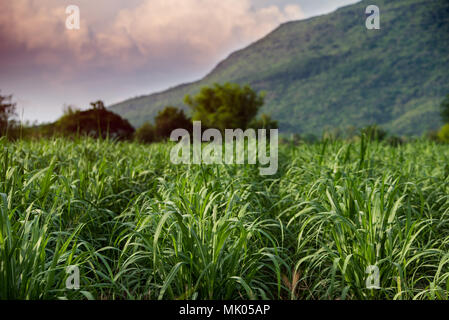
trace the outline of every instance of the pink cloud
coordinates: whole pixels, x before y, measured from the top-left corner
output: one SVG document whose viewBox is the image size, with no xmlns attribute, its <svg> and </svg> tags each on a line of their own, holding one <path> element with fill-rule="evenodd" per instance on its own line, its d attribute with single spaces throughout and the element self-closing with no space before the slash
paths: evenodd
<svg viewBox="0 0 449 320">
<path fill-rule="evenodd" d="M 34 52 L 32 58 L 37 65 L 59 65 L 69 61 L 75 71 L 84 66 L 94 65 L 120 69 L 131 69 L 146 65 L 165 65 L 170 68 L 170 62 L 177 59 L 182 63 L 198 65 L 207 64 L 217 60 L 223 53 L 235 49 L 261 37 L 284 21 L 302 18 L 303 14 L 300 7 L 296 5 L 289 5 L 283 9 L 273 6 L 255 10 L 251 7 L 251 0 L 146 0 L 134 1 L 134 6 L 129 8 L 121 8 L 117 1 L 108 2 L 103 0 L 95 2 L 77 1 L 81 11 L 81 29 L 75 31 L 65 29 L 65 8 L 70 1 L 44 0 L 16 0 L 0 2 L 0 25 L 2 37 L 7 39 L 10 44 L 24 47 L 27 51 Z M 115 10 L 109 9 L 112 13 L 109 21 L 102 20 L 98 23 L 99 6 L 107 7 L 112 5 L 117 6 Z M 90 11 L 95 5 L 95 10 Z"/>
<path fill-rule="evenodd" d="M 12 93 L 19 102 L 26 119 L 55 120 L 60 114 L 62 104 L 73 104 L 82 107 L 99 98 L 111 103 L 155 90 L 161 90 L 178 83 L 198 79 L 213 67 L 219 60 L 232 51 L 260 38 L 285 21 L 302 18 L 303 14 L 299 6 L 292 5 L 281 8 L 275 6 L 253 9 L 250 2 L 257 0 L 52 0 L 0 0 L 0 41 L 2 45 L 0 52 L 0 89 L 5 93 Z M 64 9 L 71 4 L 79 5 L 81 13 L 81 30 L 73 31 L 65 29 L 66 14 Z"/>
<path fill-rule="evenodd" d="M 250 0 L 207 0 L 146 0 L 137 8 L 121 10 L 115 20 L 111 32 L 100 34 L 101 40 L 115 46 L 113 52 L 119 52 L 123 49 L 127 49 L 134 45 L 138 48 L 140 54 L 146 58 L 160 59 L 173 54 L 173 50 L 181 50 L 181 54 L 189 56 L 193 62 L 199 63 L 206 58 L 215 57 L 224 51 L 243 45 L 262 37 L 281 23 L 290 20 L 302 18 L 303 14 L 299 6 L 291 5 L 282 10 L 275 6 L 273 6 L 253 11 Z"/>
</svg>

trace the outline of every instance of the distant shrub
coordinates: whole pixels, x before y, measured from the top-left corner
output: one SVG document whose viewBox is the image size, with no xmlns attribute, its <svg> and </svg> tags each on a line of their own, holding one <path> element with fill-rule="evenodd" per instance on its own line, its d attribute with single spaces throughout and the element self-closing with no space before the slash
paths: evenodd
<svg viewBox="0 0 449 320">
<path fill-rule="evenodd" d="M 12 118 L 17 115 L 16 112 L 16 103 L 12 103 L 12 96 L 4 96 L 0 95 L 0 136 L 7 135 L 9 130 L 12 130 L 15 126 L 15 122 L 11 120 L 13 119 Z"/>
<path fill-rule="evenodd" d="M 293 145 L 297 146 L 300 145 L 303 140 L 301 136 L 297 133 L 293 133 L 295 134 L 291 134 L 290 139 L 289 143 L 290 142 Z"/>
<path fill-rule="evenodd" d="M 449 94 L 448 94 L 441 103 L 440 107 L 441 109 L 441 116 L 444 123 L 449 123 Z"/>
<path fill-rule="evenodd" d="M 242 86 L 235 83 L 226 83 L 222 85 L 217 83 L 212 87 L 203 87 L 199 93 L 193 97 L 187 95 L 183 101 L 192 109 L 193 115 L 192 117 L 194 121 L 201 121 L 205 127 L 219 129 L 223 131 L 226 129 L 247 129 L 250 123 L 257 114 L 259 110 L 264 104 L 264 92 L 259 94 L 248 85 Z"/>
<path fill-rule="evenodd" d="M 284 145 L 299 146 L 303 141 L 301 136 L 297 133 L 293 133 L 286 135 L 284 134 L 280 135 L 279 140 L 279 144 Z"/>
<path fill-rule="evenodd" d="M 449 123 L 445 125 L 441 128 L 441 129 L 438 134 L 439 139 L 443 142 L 449 143 Z"/>
<path fill-rule="evenodd" d="M 437 130 L 430 130 L 432 131 L 428 131 L 425 136 L 428 140 L 435 142 L 439 142 L 440 140 L 438 136 L 439 131 Z"/>
<path fill-rule="evenodd" d="M 156 134 L 154 126 L 148 122 L 145 122 L 141 127 L 136 130 L 135 135 L 135 140 L 141 143 L 152 143 L 156 141 Z"/>
<path fill-rule="evenodd" d="M 84 111 L 70 109 L 55 123 L 56 131 L 65 136 L 72 136 L 85 135 L 96 138 L 100 137 L 104 138 L 108 137 L 114 139 L 121 140 L 133 138 L 134 129 L 127 120 L 112 112 L 106 109 L 101 101 L 96 101 L 98 102 L 91 103 L 92 109 Z"/>
<path fill-rule="evenodd" d="M 325 128 L 323 132 L 322 139 L 323 141 L 327 140 L 334 141 L 342 140 L 344 137 L 344 133 L 342 129 L 340 128 Z"/>
<path fill-rule="evenodd" d="M 315 143 L 319 141 L 319 139 L 316 135 L 309 133 L 307 134 L 305 134 L 301 136 L 301 140 L 302 140 L 306 143 Z"/>
<path fill-rule="evenodd" d="M 366 138 L 371 141 L 381 141 L 385 140 L 387 136 L 387 132 L 376 125 L 371 125 L 361 129 L 361 135 L 365 135 Z"/>
<path fill-rule="evenodd" d="M 395 147 L 399 146 L 405 143 L 405 139 L 404 139 L 400 137 L 394 136 L 390 136 L 385 140 L 387 144 L 388 144 Z"/>
<path fill-rule="evenodd" d="M 171 106 L 168 106 L 163 110 L 159 112 L 155 119 L 155 130 L 157 138 L 162 139 L 168 139 L 174 129 L 185 129 L 190 132 L 192 129 L 192 123 L 190 119 L 185 116 L 184 111 Z"/>
<path fill-rule="evenodd" d="M 260 118 L 252 120 L 249 124 L 249 127 L 255 129 L 264 129 L 268 130 L 273 129 L 277 129 L 279 128 L 278 121 L 272 119 L 270 115 L 265 114 L 261 114 Z"/>
</svg>

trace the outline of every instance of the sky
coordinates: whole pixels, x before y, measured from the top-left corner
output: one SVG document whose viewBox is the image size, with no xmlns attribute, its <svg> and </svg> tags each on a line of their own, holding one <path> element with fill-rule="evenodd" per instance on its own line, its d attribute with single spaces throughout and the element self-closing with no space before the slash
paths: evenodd
<svg viewBox="0 0 449 320">
<path fill-rule="evenodd" d="M 339 7 L 357 2 L 357 0 L 94 0 L 15 0 L 0 2 L 0 95 L 12 95 L 17 105 L 20 120 L 47 122 L 56 120 L 68 105 L 86 109 L 91 101 L 103 100 L 107 106 L 133 97 L 160 91 L 179 84 L 200 79 L 231 52 L 244 47 L 264 36 L 286 21 L 297 20 L 331 12 Z M 71 4 L 80 8 L 80 29 L 66 29 L 66 8 Z"/>
</svg>

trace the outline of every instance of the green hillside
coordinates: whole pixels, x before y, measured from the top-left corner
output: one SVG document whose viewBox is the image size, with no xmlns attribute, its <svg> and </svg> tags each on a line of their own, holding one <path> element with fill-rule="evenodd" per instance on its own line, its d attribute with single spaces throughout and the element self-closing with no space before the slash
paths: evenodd
<svg viewBox="0 0 449 320">
<path fill-rule="evenodd" d="M 197 92 L 201 86 L 229 81 L 251 85 L 254 89 L 267 91 L 266 103 L 262 111 L 270 114 L 277 119 L 283 132 L 312 133 L 318 134 L 328 127 L 364 126 L 375 122 L 395 134 L 421 134 L 440 125 L 438 105 L 444 95 L 449 92 L 449 0 L 406 0 L 384 1 L 369 0 L 342 8 L 330 14 L 284 24 L 262 39 L 243 49 L 232 54 L 218 65 L 213 71 L 200 81 L 175 87 L 163 92 L 131 99 L 109 107 L 114 111 L 130 120 L 135 127 L 147 120 L 152 120 L 158 111 L 168 104 L 186 108 L 181 102 L 186 94 Z M 367 30 L 365 26 L 365 8 L 372 4 L 378 5 L 381 12 L 381 30 Z"/>
</svg>

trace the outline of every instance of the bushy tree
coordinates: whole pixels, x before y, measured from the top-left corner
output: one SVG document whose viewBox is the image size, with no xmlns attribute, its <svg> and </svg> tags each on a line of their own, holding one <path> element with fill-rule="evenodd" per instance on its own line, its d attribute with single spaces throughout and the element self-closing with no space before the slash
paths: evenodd
<svg viewBox="0 0 449 320">
<path fill-rule="evenodd" d="M 397 147 L 404 144 L 407 141 L 404 138 L 396 136 L 390 136 L 385 140 L 390 146 Z"/>
<path fill-rule="evenodd" d="M 156 134 L 154 126 L 148 122 L 145 122 L 141 127 L 136 130 L 135 134 L 135 138 L 138 142 L 143 143 L 151 143 L 156 141 Z"/>
<path fill-rule="evenodd" d="M 441 116 L 443 120 L 444 123 L 449 123 L 449 93 L 442 102 L 440 107 L 441 109 Z"/>
<path fill-rule="evenodd" d="M 134 129 L 127 120 L 122 118 L 118 115 L 106 109 L 102 101 L 98 101 L 90 104 L 94 108 L 84 111 L 70 109 L 70 112 L 67 112 L 55 123 L 56 131 L 67 136 L 85 135 L 97 138 L 104 138 L 109 137 L 113 139 L 121 140 L 133 138 Z"/>
<path fill-rule="evenodd" d="M 184 111 L 172 106 L 168 106 L 157 114 L 155 118 L 155 128 L 157 137 L 161 139 L 165 139 L 170 137 L 172 131 L 176 129 L 185 129 L 190 132 L 192 129 L 192 123 L 190 119 L 184 114 Z"/>
<path fill-rule="evenodd" d="M 6 96 L 4 96 L 0 95 L 0 136 L 4 135 L 8 132 L 8 127 L 11 123 L 11 119 L 16 115 L 16 103 L 12 103 L 12 95 Z"/>
<path fill-rule="evenodd" d="M 441 129 L 438 134 L 438 138 L 443 142 L 449 143 L 449 123 L 445 125 L 441 128 Z"/>
<path fill-rule="evenodd" d="M 231 83 L 222 84 L 216 84 L 212 87 L 203 87 L 199 93 L 193 97 L 187 95 L 183 101 L 192 108 L 193 112 L 192 120 L 201 121 L 204 127 L 215 128 L 222 130 L 227 129 L 234 129 L 239 128 L 244 129 L 248 128 L 250 122 L 257 114 L 260 108 L 264 103 L 264 94 L 258 94 L 247 85 L 242 87 L 240 85 Z"/>
</svg>

